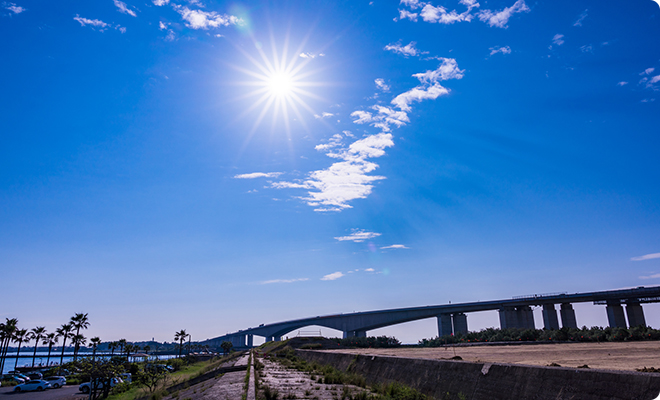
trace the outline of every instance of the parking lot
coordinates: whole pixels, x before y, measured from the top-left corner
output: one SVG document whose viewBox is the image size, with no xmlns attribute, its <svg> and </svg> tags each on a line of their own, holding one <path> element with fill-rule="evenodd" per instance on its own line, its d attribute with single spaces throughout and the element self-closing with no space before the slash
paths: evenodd
<svg viewBox="0 0 660 400">
<path fill-rule="evenodd" d="M 61 400 L 65 399 L 76 400 L 83 400 L 88 397 L 78 391 L 78 385 L 66 386 L 56 389 L 50 389 L 40 392 L 35 391 L 15 393 L 13 391 L 14 387 L 0 387 L 0 399 L 5 400 Z"/>
</svg>

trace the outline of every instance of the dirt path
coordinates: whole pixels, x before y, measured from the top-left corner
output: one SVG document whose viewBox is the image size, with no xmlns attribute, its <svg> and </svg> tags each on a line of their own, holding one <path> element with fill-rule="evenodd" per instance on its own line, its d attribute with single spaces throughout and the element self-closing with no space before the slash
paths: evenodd
<svg viewBox="0 0 660 400">
<path fill-rule="evenodd" d="M 654 341 L 637 342 L 577 343 L 520 345 L 455 347 L 439 348 L 415 348 L 326 350 L 355 354 L 384 355 L 411 358 L 436 359 L 449 359 L 455 355 L 466 361 L 505 363 L 546 366 L 553 363 L 568 367 L 587 365 L 591 368 L 617 370 L 633 370 L 644 367 L 660 367 L 660 342 Z"/>
<path fill-rule="evenodd" d="M 342 394 L 345 392 L 353 394 L 367 390 L 356 386 L 339 384 L 329 385 L 316 382 L 319 377 L 295 370 L 286 368 L 279 364 L 265 359 L 259 359 L 265 365 L 259 376 L 261 389 L 262 393 L 266 385 L 272 390 L 276 390 L 279 394 L 278 398 L 285 399 L 303 399 L 326 400 L 336 400 L 342 398 Z"/>
<path fill-rule="evenodd" d="M 237 372 L 230 372 L 225 374 L 220 377 L 203 382 L 163 398 L 165 400 L 240 400 L 243 393 L 243 388 L 246 371 L 239 371 Z M 234 365 L 246 365 L 249 357 L 246 355 L 238 360 Z"/>
</svg>

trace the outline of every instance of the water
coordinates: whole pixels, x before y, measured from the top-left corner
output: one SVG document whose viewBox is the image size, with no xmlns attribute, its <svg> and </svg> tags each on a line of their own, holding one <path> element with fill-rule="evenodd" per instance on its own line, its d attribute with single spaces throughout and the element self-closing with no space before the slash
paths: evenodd
<svg viewBox="0 0 660 400">
<path fill-rule="evenodd" d="M 19 367 L 32 365 L 32 351 L 21 351 L 17 366 Z M 16 359 L 15 360 L 16 353 L 8 352 L 2 374 L 4 374 L 14 370 Z M 35 359 L 35 367 L 39 365 L 46 366 L 46 362 L 48 358 L 48 352 L 43 352 L 37 351 Z M 51 366 L 55 366 L 59 365 L 61 353 L 53 351 L 50 356 L 49 365 Z M 176 355 L 160 355 L 156 356 L 150 356 L 148 360 L 165 360 L 176 357 Z M 73 353 L 69 352 L 64 352 L 63 363 L 69 362 L 73 360 Z M 79 352 L 78 357 L 91 357 L 93 353 L 89 352 Z M 111 354 L 104 352 L 97 352 L 97 356 Z M 138 358 L 138 360 L 142 360 L 144 358 Z M 116 352 L 115 355 L 119 355 Z"/>
</svg>

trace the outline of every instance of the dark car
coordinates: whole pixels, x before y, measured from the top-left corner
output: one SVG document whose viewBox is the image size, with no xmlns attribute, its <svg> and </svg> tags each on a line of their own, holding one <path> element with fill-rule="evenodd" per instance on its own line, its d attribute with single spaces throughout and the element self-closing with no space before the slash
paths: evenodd
<svg viewBox="0 0 660 400">
<path fill-rule="evenodd" d="M 32 372 L 26 375 L 32 380 L 39 380 L 43 379 L 43 374 L 42 374 L 38 372 Z"/>
</svg>

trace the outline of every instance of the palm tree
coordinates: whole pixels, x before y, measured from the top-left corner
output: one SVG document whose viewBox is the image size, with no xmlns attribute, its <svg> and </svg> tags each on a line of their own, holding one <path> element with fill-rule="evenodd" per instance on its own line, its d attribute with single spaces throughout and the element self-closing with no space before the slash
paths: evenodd
<svg viewBox="0 0 660 400">
<path fill-rule="evenodd" d="M 15 332 L 14 336 L 13 341 L 19 343 L 16 356 L 14 370 L 16 370 L 17 364 L 18 362 L 21 345 L 23 341 L 29 340 L 28 334 L 28 330 L 26 329 L 17 329 Z"/>
<path fill-rule="evenodd" d="M 80 335 L 80 329 L 87 329 L 90 325 L 88 321 L 88 315 L 86 312 L 85 314 L 81 313 L 77 313 L 71 318 L 70 322 L 76 330 L 76 336 Z M 74 348 L 74 361 L 77 359 L 77 355 L 80 347 L 81 342 L 79 341 Z M 84 343 L 83 339 L 82 343 Z"/>
<path fill-rule="evenodd" d="M 78 350 L 86 343 L 86 338 L 84 335 L 80 334 L 76 334 L 71 336 L 71 344 L 74 345 L 74 362 L 76 359 Z"/>
<path fill-rule="evenodd" d="M 17 329 L 17 324 L 18 320 L 14 318 L 11 319 L 7 318 L 5 323 L 0 323 L 0 371 L 4 371 L 4 366 L 9 345 L 13 338 L 14 333 Z"/>
<path fill-rule="evenodd" d="M 181 331 L 175 333 L 174 339 L 175 341 L 179 341 L 179 359 L 181 356 L 183 342 L 186 338 L 188 335 L 186 331 L 185 330 L 181 330 Z"/>
<path fill-rule="evenodd" d="M 90 341 L 89 345 L 92 346 L 93 354 L 93 360 L 95 360 L 95 353 L 96 355 L 97 348 L 101 343 L 101 339 L 98 337 L 94 337 L 90 339 Z"/>
<path fill-rule="evenodd" d="M 61 327 L 56 329 L 57 334 L 58 336 L 63 338 L 63 342 L 61 354 L 60 365 L 60 369 L 63 362 L 63 357 L 67 338 L 69 338 L 72 336 L 71 334 L 73 330 L 73 325 L 69 323 L 65 324 L 64 323 Z"/>
<path fill-rule="evenodd" d="M 118 342 L 114 341 L 113 341 L 108 344 L 108 347 L 111 351 L 111 356 L 115 354 L 114 353 L 115 350 L 118 346 Z"/>
<path fill-rule="evenodd" d="M 123 354 L 124 348 L 127 344 L 127 343 L 126 339 L 121 338 L 117 343 L 120 349 L 120 355 Z"/>
<path fill-rule="evenodd" d="M 52 348 L 58 341 L 59 336 L 55 333 L 49 333 L 47 334 L 46 334 L 42 343 L 42 344 L 50 346 L 49 347 L 47 361 L 46 366 L 48 366 Z"/>
<path fill-rule="evenodd" d="M 46 336 L 46 331 L 45 327 L 37 327 L 32 329 L 30 334 L 31 338 L 35 340 L 35 346 L 34 350 L 33 355 L 32 367 L 34 367 L 37 349 L 40 340 L 45 334 Z"/>
<path fill-rule="evenodd" d="M 145 353 L 148 354 L 148 353 L 151 349 L 152 348 L 148 345 L 145 345 L 143 349 L 144 349 Z"/>
</svg>

